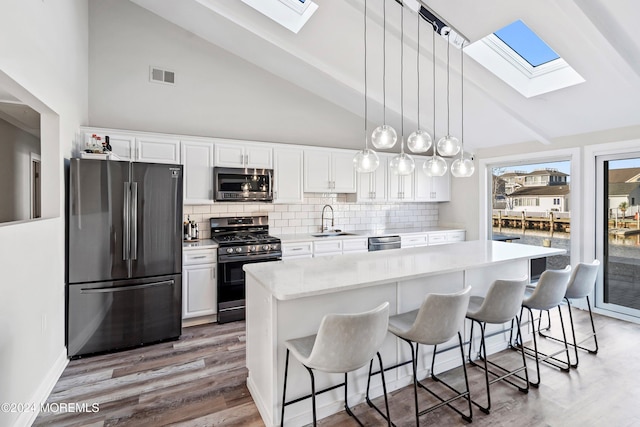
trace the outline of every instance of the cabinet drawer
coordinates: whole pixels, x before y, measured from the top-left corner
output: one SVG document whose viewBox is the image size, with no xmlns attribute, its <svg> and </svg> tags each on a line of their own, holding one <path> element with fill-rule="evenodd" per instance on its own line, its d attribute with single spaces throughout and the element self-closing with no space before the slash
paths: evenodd
<svg viewBox="0 0 640 427">
<path fill-rule="evenodd" d="M 338 254 L 342 253 L 342 240 L 330 240 L 328 241 L 319 241 L 313 242 L 313 250 L 314 256 L 325 254 Z"/>
<path fill-rule="evenodd" d="M 342 241 L 342 248 L 344 253 L 351 252 L 368 252 L 368 239 L 364 239 L 348 239 Z"/>
<path fill-rule="evenodd" d="M 196 249 L 194 250 L 183 250 L 183 265 L 192 265 L 199 264 L 216 263 L 217 259 L 217 249 Z"/>
<path fill-rule="evenodd" d="M 447 242 L 457 242 L 464 241 L 466 236 L 466 232 L 464 231 L 460 231 L 458 232 L 451 232 L 447 234 Z"/>
<path fill-rule="evenodd" d="M 430 245 L 434 245 L 443 244 L 447 243 L 447 234 L 445 233 L 432 233 L 428 235 L 428 244 Z"/>
<path fill-rule="evenodd" d="M 428 246 L 428 237 L 425 233 L 425 235 L 419 235 L 401 236 L 401 247 L 411 247 Z"/>
<path fill-rule="evenodd" d="M 312 242 L 301 242 L 297 243 L 286 243 L 281 245 L 283 258 L 296 257 L 296 258 L 309 257 L 313 254 L 313 249 Z"/>
</svg>

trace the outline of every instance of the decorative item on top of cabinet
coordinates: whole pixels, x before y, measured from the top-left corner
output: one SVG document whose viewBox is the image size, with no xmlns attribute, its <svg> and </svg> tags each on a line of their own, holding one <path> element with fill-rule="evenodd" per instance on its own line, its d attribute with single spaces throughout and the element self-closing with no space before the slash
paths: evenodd
<svg viewBox="0 0 640 427">
<path fill-rule="evenodd" d="M 217 285 L 216 281 L 217 259 L 217 249 L 213 248 L 203 249 L 193 249 L 183 248 L 183 294 L 182 298 L 183 308 L 183 319 L 187 319 L 204 316 L 210 316 L 216 314 L 217 310 Z"/>
<path fill-rule="evenodd" d="M 118 156 L 119 159 L 129 161 L 135 160 L 135 136 L 117 133 L 113 133 L 108 130 L 87 128 L 81 128 L 81 133 L 82 141 L 78 141 L 78 150 L 82 152 L 86 145 L 91 139 L 94 134 L 100 137 L 104 140 L 106 136 L 109 136 L 109 142 L 112 148 L 111 151 Z"/>
<path fill-rule="evenodd" d="M 214 196 L 213 179 L 213 170 L 214 148 L 213 143 L 187 140 L 181 140 L 182 156 L 183 166 L 184 204 L 209 204 L 213 203 Z"/>
<path fill-rule="evenodd" d="M 273 203 L 302 203 L 304 198 L 303 191 L 303 151 L 299 148 L 274 148 L 274 158 Z"/>
<path fill-rule="evenodd" d="M 354 152 L 346 150 L 312 149 L 304 149 L 304 191 L 325 193 L 329 192 L 336 193 L 356 193 L 356 172 L 353 166 L 353 160 Z"/>
<path fill-rule="evenodd" d="M 273 150 L 270 144 L 255 144 L 245 143 L 241 141 L 225 140 L 215 140 L 215 166 L 222 167 L 241 167 L 262 168 L 273 169 Z"/>
</svg>

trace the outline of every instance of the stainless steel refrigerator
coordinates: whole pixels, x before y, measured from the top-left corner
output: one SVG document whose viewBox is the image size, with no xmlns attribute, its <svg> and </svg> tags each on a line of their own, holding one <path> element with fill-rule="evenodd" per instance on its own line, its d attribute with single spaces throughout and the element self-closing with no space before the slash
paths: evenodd
<svg viewBox="0 0 640 427">
<path fill-rule="evenodd" d="M 83 159 L 70 159 L 68 183 L 66 324 L 68 356 L 73 357 L 121 349 L 179 337 L 181 332 L 181 280 L 183 227 L 182 210 L 182 165 L 157 164 Z"/>
</svg>

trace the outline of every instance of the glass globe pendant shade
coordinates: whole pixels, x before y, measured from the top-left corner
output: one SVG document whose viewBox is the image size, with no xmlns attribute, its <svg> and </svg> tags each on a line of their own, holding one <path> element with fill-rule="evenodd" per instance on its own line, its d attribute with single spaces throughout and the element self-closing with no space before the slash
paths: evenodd
<svg viewBox="0 0 640 427">
<path fill-rule="evenodd" d="M 463 177 L 469 177 L 473 175 L 475 168 L 473 161 L 467 158 L 457 158 L 452 164 L 451 167 L 451 174 L 456 177 L 462 178 Z"/>
<path fill-rule="evenodd" d="M 384 124 L 384 125 L 379 126 L 373 131 L 372 136 L 372 143 L 375 148 L 382 149 L 387 149 L 392 148 L 395 144 L 397 140 L 397 134 L 394 128 L 388 125 Z"/>
<path fill-rule="evenodd" d="M 394 175 L 404 176 L 409 175 L 414 171 L 415 167 L 415 163 L 412 157 L 406 153 L 402 152 L 392 158 L 390 162 L 389 167 L 391 171 Z"/>
<path fill-rule="evenodd" d="M 410 151 L 416 153 L 422 153 L 428 151 L 432 144 L 432 139 L 430 135 L 426 132 L 420 129 L 419 129 L 409 135 L 407 142 L 407 146 Z"/>
<path fill-rule="evenodd" d="M 437 150 L 440 155 L 450 157 L 448 156 L 453 156 L 459 153 L 461 148 L 461 145 L 458 139 L 454 136 L 446 135 L 439 140 L 437 144 Z"/>
<path fill-rule="evenodd" d="M 358 173 L 369 173 L 374 172 L 378 168 L 379 164 L 379 158 L 377 154 L 373 150 L 369 149 L 363 149 L 365 150 L 358 151 L 354 157 L 353 161 L 354 167 Z"/>
<path fill-rule="evenodd" d="M 447 169 L 447 165 L 446 161 L 442 158 L 438 156 L 433 156 L 425 161 L 423 165 L 423 170 L 427 176 L 442 176 L 446 173 Z"/>
</svg>

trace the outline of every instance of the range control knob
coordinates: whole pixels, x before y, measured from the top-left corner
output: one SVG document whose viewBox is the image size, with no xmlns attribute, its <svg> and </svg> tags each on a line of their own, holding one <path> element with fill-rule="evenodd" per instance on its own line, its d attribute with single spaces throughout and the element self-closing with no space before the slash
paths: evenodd
<svg viewBox="0 0 640 427">
<path fill-rule="evenodd" d="M 248 248 L 248 252 L 253 252 L 257 249 L 256 248 L 255 246 L 251 246 Z"/>
<path fill-rule="evenodd" d="M 238 253 L 242 252 L 242 247 L 236 247 L 235 250 L 236 253 Z"/>
<path fill-rule="evenodd" d="M 270 245 L 263 245 L 262 248 L 264 250 L 268 250 L 270 249 Z"/>
<path fill-rule="evenodd" d="M 279 245 L 277 244 L 272 244 L 271 247 L 274 251 L 275 250 L 279 249 Z"/>
<path fill-rule="evenodd" d="M 233 248 L 227 248 L 226 251 L 228 253 L 233 253 Z"/>
</svg>

